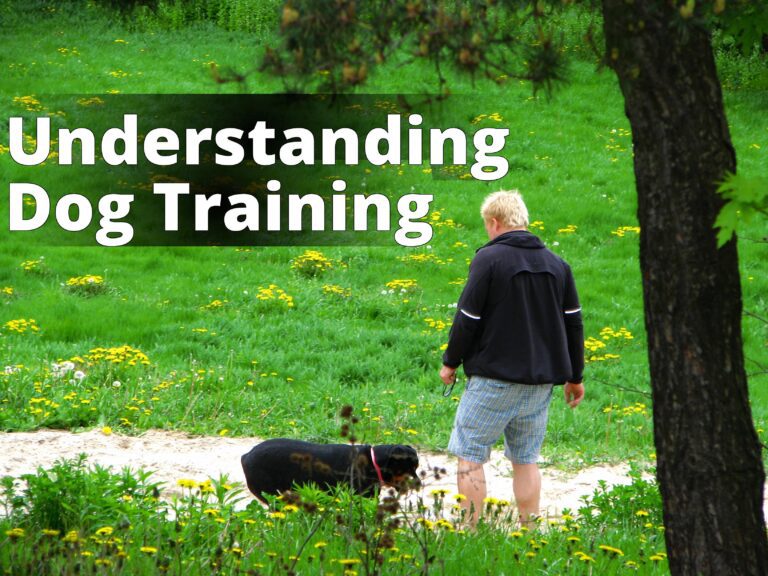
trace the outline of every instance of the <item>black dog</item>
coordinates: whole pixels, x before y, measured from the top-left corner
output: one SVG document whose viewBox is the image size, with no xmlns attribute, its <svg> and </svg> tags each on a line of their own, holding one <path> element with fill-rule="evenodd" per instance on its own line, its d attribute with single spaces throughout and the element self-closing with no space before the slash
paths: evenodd
<svg viewBox="0 0 768 576">
<path fill-rule="evenodd" d="M 279 494 L 292 488 L 294 484 L 315 483 L 320 489 L 327 490 L 338 485 L 348 485 L 355 493 L 367 496 L 373 495 L 377 486 L 386 485 L 401 489 L 406 487 L 405 482 L 409 476 L 417 482 L 418 455 L 412 447 L 401 445 L 381 445 L 319 444 L 289 439 L 272 439 L 260 443 L 240 458 L 249 490 L 260 500 L 265 501 L 263 494 Z"/>
</svg>

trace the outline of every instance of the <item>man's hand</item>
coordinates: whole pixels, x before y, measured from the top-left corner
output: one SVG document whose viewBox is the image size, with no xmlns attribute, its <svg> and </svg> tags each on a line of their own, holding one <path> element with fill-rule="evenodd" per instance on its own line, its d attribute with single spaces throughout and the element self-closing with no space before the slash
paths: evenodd
<svg viewBox="0 0 768 576">
<path fill-rule="evenodd" d="M 565 401 L 572 409 L 579 405 L 584 396 L 585 392 L 583 384 L 579 383 L 566 382 L 564 386 Z"/>
<path fill-rule="evenodd" d="M 443 365 L 440 371 L 440 377 L 445 385 L 448 386 L 454 383 L 456 379 L 456 368 L 452 368 L 448 366 Z"/>
</svg>

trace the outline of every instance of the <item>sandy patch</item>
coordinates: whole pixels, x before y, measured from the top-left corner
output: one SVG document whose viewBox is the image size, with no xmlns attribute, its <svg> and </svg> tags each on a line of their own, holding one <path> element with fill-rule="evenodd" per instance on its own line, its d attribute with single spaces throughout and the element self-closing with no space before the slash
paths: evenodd
<svg viewBox="0 0 768 576">
<path fill-rule="evenodd" d="M 150 430 L 139 436 L 105 435 L 99 430 L 77 433 L 49 430 L 28 433 L 0 433 L 0 476 L 9 475 L 16 477 L 28 473 L 34 473 L 38 467 L 49 467 L 59 458 L 74 458 L 81 453 L 89 454 L 88 462 L 112 467 L 116 471 L 127 466 L 155 471 L 154 479 L 165 483 L 164 493 L 178 493 L 177 479 L 186 478 L 201 480 L 226 474 L 231 481 L 244 483 L 239 457 L 262 439 L 256 438 L 238 438 L 191 436 L 181 432 Z M 542 512 L 550 517 L 558 515 L 564 509 L 578 510 L 583 496 L 592 494 L 599 480 L 605 480 L 609 485 L 630 483 L 627 465 L 612 466 L 591 466 L 573 474 L 546 468 L 542 468 Z M 424 493 L 427 498 L 431 489 L 446 488 L 450 494 L 456 494 L 456 458 L 443 454 L 420 452 L 421 467 L 426 470 L 445 469 L 447 473 L 436 480 L 430 472 L 425 482 Z M 494 452 L 486 470 L 489 496 L 513 501 L 511 466 L 501 452 Z M 241 508 L 248 502 L 249 498 L 240 503 Z"/>
<path fill-rule="evenodd" d="M 614 466 L 604 465 L 586 467 L 575 473 L 569 473 L 555 469 L 541 467 L 542 482 L 541 505 L 542 515 L 546 517 L 559 517 L 565 508 L 575 513 L 583 504 L 582 497 L 592 495 L 597 487 L 599 480 L 605 480 L 608 485 L 630 484 L 632 480 L 628 475 L 629 467 L 626 463 Z M 512 483 L 512 465 L 504 456 L 502 451 L 493 451 L 490 462 L 485 465 L 485 472 L 488 495 L 497 498 L 514 502 Z M 425 482 L 425 492 L 440 488 L 447 489 L 451 495 L 457 493 L 456 480 L 456 459 L 449 455 L 429 453 L 420 453 L 420 464 L 430 470 L 436 467 L 446 469 L 447 475 L 438 479 L 432 479 Z"/>
</svg>

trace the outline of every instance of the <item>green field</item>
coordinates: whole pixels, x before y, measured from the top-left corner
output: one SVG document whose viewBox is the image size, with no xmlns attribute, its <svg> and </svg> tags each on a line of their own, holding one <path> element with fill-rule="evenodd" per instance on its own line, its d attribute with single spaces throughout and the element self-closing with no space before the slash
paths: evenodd
<svg viewBox="0 0 768 576">
<path fill-rule="evenodd" d="M 3 227 L 0 254 L 0 370 L 0 429 L 11 432 L 44 428 L 80 429 L 106 426 L 131 435 L 153 427 L 209 435 L 291 437 L 320 441 L 338 441 L 340 406 L 350 403 L 361 417 L 357 436 L 367 443 L 407 443 L 426 449 L 445 450 L 458 397 L 444 398 L 438 375 L 441 353 L 470 258 L 486 240 L 478 209 L 485 194 L 498 189 L 519 189 L 527 200 L 533 231 L 572 265 L 582 301 L 589 360 L 585 373 L 586 399 L 577 410 L 568 410 L 559 394 L 553 401 L 543 455 L 547 465 L 572 469 L 599 462 L 653 461 L 652 413 L 643 315 L 631 135 L 614 75 L 596 71 L 587 49 L 574 42 L 569 84 L 559 88 L 551 100 L 518 81 L 493 84 L 450 75 L 453 99 L 444 104 L 443 116 L 465 130 L 484 126 L 509 128 L 510 174 L 495 183 L 436 177 L 427 166 L 387 167 L 368 174 L 349 172 L 350 190 L 365 178 L 367 189 L 395 197 L 411 189 L 434 196 L 430 217 L 435 235 L 428 246 L 414 249 L 391 246 L 145 248 L 62 247 Z M 58 111 L 47 107 L 55 94 L 227 94 L 239 86 L 213 82 L 210 63 L 243 71 L 251 69 L 272 33 L 267 23 L 256 31 L 230 31 L 212 24 L 125 23 L 92 5 L 27 4 L 22 11 L 1 2 L 5 42 L 0 57 L 0 108 L 6 117 Z M 753 68 L 740 68 L 726 52 L 719 57 L 727 71 L 726 107 L 741 173 L 753 176 L 764 170 L 768 139 L 764 92 L 740 84 Z M 755 316 L 744 316 L 743 331 L 754 419 L 762 439 L 768 414 L 768 326 Z M 754 220 L 739 242 L 744 309 L 764 317 L 768 280 L 764 243 L 765 220 Z M 394 104 L 396 93 L 431 91 L 436 85 L 429 68 L 394 63 L 375 73 L 364 90 Z M 7 152 L 7 123 L 0 128 L 0 171 L 4 187 L 20 174 Z M 254 92 L 280 92 L 281 81 L 252 71 L 247 88 Z M 313 276 L 296 264 L 307 249 L 321 252 L 325 270 Z M 105 286 L 94 293 L 66 285 L 72 277 L 103 276 Z M 56 193 L 74 192 L 51 164 L 39 168 L 42 178 L 56 186 Z M 577 43 L 583 14 L 566 20 Z M 392 280 L 414 280 L 405 293 L 386 287 Z M 64 375 L 52 365 L 72 360 L 76 368 Z M 6 202 L 0 203 L 0 221 L 9 221 Z"/>
</svg>

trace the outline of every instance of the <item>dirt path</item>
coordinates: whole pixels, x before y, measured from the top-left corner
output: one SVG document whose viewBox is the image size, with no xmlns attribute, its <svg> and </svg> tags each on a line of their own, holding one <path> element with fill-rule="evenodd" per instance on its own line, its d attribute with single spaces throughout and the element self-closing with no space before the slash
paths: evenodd
<svg viewBox="0 0 768 576">
<path fill-rule="evenodd" d="M 59 458 L 72 458 L 83 452 L 89 454 L 89 462 L 112 467 L 115 471 L 127 466 L 155 471 L 154 479 L 166 483 L 165 493 L 179 492 L 176 481 L 182 478 L 201 480 L 226 473 L 232 481 L 244 482 L 239 457 L 261 440 L 257 438 L 194 437 L 180 432 L 151 430 L 137 437 L 114 434 L 108 436 L 97 430 L 81 433 L 47 430 L 28 433 L 0 433 L 0 476 L 33 473 L 38 466 L 49 467 Z M 578 511 L 581 496 L 592 494 L 599 479 L 611 484 L 628 483 L 628 465 L 588 467 L 574 474 L 543 468 L 542 511 L 551 516 L 558 515 L 565 508 Z M 425 496 L 433 489 L 443 488 L 455 495 L 456 459 L 448 455 L 420 452 L 421 467 L 428 470 L 444 468 L 448 474 L 436 480 L 430 473 L 425 483 Z M 511 466 L 501 452 L 494 452 L 486 470 L 489 497 L 512 500 Z"/>
</svg>

